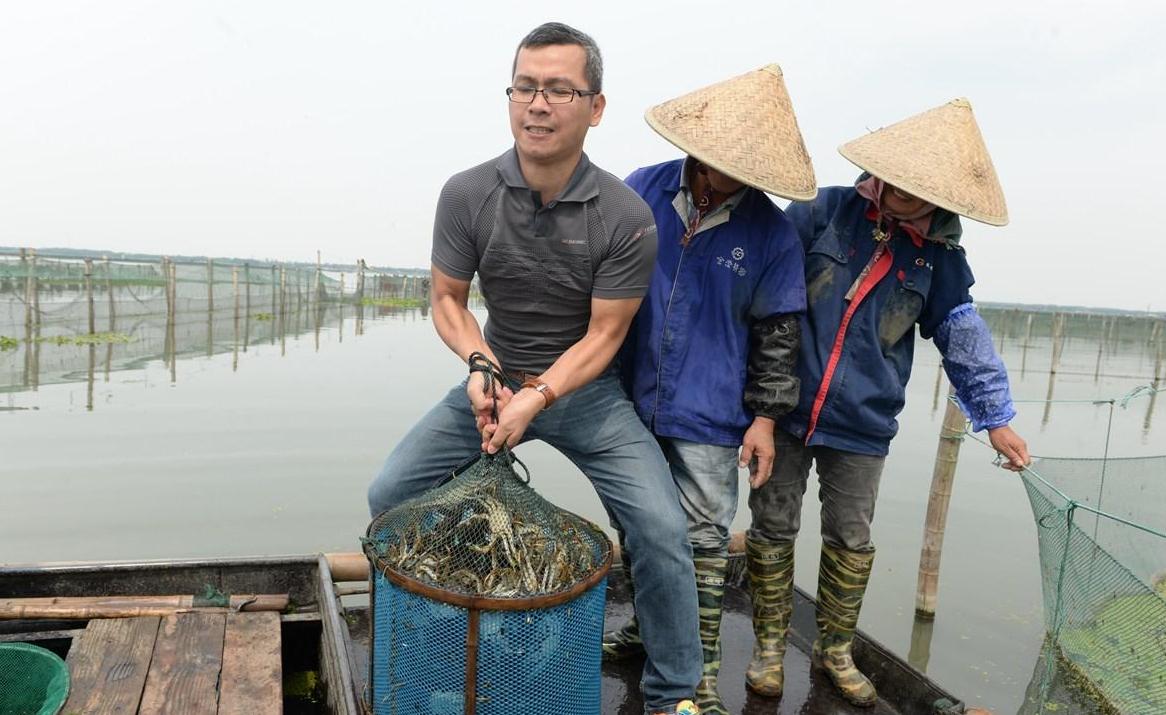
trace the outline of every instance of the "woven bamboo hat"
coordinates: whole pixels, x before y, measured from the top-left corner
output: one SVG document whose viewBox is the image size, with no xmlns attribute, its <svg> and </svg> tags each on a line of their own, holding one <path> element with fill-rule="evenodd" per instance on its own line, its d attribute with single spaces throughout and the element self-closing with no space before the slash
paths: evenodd
<svg viewBox="0 0 1166 715">
<path fill-rule="evenodd" d="M 645 115 L 648 124 L 663 137 L 689 155 L 721 173 L 768 193 L 795 200 L 808 200 L 816 197 L 817 189 L 813 168 L 796 120 L 780 67 L 773 63 L 758 70 L 700 89 L 650 108 Z"/>
<path fill-rule="evenodd" d="M 997 175 L 968 101 L 961 98 L 878 130 L 843 145 L 838 149 L 843 156 L 864 170 L 888 183 L 940 207 L 969 218 L 1000 227 L 1008 222 L 1006 203 Z"/>
</svg>

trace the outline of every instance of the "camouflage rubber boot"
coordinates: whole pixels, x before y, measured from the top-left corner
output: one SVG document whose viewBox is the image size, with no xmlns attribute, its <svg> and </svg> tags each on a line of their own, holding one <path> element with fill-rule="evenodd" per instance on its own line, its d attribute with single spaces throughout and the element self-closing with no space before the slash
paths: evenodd
<svg viewBox="0 0 1166 715">
<path fill-rule="evenodd" d="M 643 644 L 639 630 L 638 621 L 634 613 L 623 626 L 616 630 L 605 632 L 602 637 L 602 658 L 609 660 L 621 660 L 644 654 Z M 635 591 L 628 551 L 621 540 L 620 558 L 628 586 L 629 596 L 634 608 Z"/>
<path fill-rule="evenodd" d="M 866 707 L 874 705 L 877 700 L 877 693 L 872 683 L 854 664 L 851 649 L 862 603 L 873 565 L 874 552 L 856 552 L 837 549 L 823 543 L 819 572 L 816 621 L 818 629 L 818 637 L 813 648 L 812 657 L 814 665 L 825 670 L 836 687 L 845 699 L 855 705 Z"/>
<path fill-rule="evenodd" d="M 696 689 L 694 700 L 704 715 L 729 715 L 717 692 L 717 680 L 720 667 L 720 632 L 723 600 L 725 591 L 725 576 L 728 558 L 718 555 L 696 555 L 693 560 L 697 586 L 699 614 L 699 630 L 703 655 L 703 665 L 702 678 Z"/>
<path fill-rule="evenodd" d="M 756 640 L 752 659 L 746 671 L 746 685 L 752 692 L 769 697 L 781 697 L 784 685 L 783 661 L 786 648 L 786 637 L 792 612 L 793 602 L 794 543 L 766 543 L 746 539 L 747 566 L 753 609 L 753 625 Z"/>
</svg>

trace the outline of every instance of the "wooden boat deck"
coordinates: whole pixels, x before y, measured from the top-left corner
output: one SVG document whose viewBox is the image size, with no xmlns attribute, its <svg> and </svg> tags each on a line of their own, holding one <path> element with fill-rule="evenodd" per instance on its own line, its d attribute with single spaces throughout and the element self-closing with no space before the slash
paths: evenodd
<svg viewBox="0 0 1166 715">
<path fill-rule="evenodd" d="M 92 619 L 73 641 L 66 658 L 72 681 L 64 712 L 141 714 L 186 713 L 193 715 L 278 715 L 283 712 L 280 616 L 275 612 L 209 613 L 188 612 L 164 617 L 153 616 L 129 618 Z"/>
<path fill-rule="evenodd" d="M 293 607 L 284 614 L 178 614 L 174 616 L 112 620 L 0 620 L 0 639 L 38 643 L 68 658 L 75 689 L 63 713 L 265 713 L 282 711 L 347 715 L 367 713 L 369 614 L 367 595 L 338 596 L 363 590 L 361 584 L 335 585 L 325 557 L 299 557 L 16 567 L 0 567 L 0 595 L 7 597 L 190 593 L 210 584 L 223 593 L 289 593 Z M 855 646 L 855 660 L 874 680 L 883 699 L 874 709 L 857 709 L 844 702 L 822 676 L 811 671 L 807 653 L 815 631 L 812 600 L 797 592 L 786 661 L 787 691 L 779 701 L 747 694 L 743 678 L 752 643 L 749 599 L 741 581 L 742 559 L 736 558 L 728 580 L 724 619 L 721 694 L 730 711 L 744 715 L 777 714 L 952 715 L 964 712 L 960 702 L 919 672 L 860 633 Z M 603 664 L 601 711 L 606 715 L 639 715 L 642 711 L 639 683 L 642 660 Z M 619 625 L 630 613 L 631 607 L 622 573 L 616 568 L 609 577 L 607 625 Z M 289 673 L 312 672 L 322 685 L 315 702 L 297 702 L 289 687 Z"/>
<path fill-rule="evenodd" d="M 223 609 L 182 612 L 173 615 L 79 620 L 44 619 L 0 620 L 0 641 L 29 642 L 48 648 L 66 659 L 71 675 L 70 696 L 61 713 L 177 714 L 265 715 L 286 712 L 360 714 L 344 647 L 346 629 L 326 559 L 320 555 L 296 557 L 0 567 L 0 596 L 9 597 L 170 594 L 197 593 L 209 585 L 221 593 L 287 593 L 292 601 L 290 612 L 227 612 Z M 288 686 L 302 676 L 314 687 L 310 693 L 289 693 Z"/>
</svg>

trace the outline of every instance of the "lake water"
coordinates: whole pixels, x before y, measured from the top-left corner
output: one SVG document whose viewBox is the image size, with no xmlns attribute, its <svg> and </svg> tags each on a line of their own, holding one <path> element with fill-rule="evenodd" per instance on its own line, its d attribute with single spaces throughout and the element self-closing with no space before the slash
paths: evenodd
<svg viewBox="0 0 1166 715">
<path fill-rule="evenodd" d="M 36 342 L 36 337 L 88 332 L 76 308 L 80 295 L 65 289 L 40 297 L 45 324 L 28 330 L 20 290 L 0 294 L 0 335 L 17 339 L 0 352 L 0 562 L 281 554 L 356 549 L 368 521 L 364 490 L 385 457 L 414 421 L 465 374 L 465 367 L 441 344 L 425 311 L 292 302 L 284 310 L 255 306 L 237 318 L 228 299 L 214 312 L 181 311 L 170 328 L 163 313 L 122 311 L 112 323 L 101 313 L 96 328 L 127 335 L 130 343 L 92 346 Z M 992 466 L 993 451 L 970 440 L 963 443 L 944 544 L 937 619 L 922 627 L 913 618 L 917 569 L 928 493 L 947 387 L 934 347 L 921 341 L 901 426 L 884 473 L 874 533 L 879 555 L 860 626 L 969 702 L 1006 714 L 1020 710 L 1043 636 L 1042 603 L 1035 525 L 1018 477 Z M 1020 413 L 1014 425 L 1037 455 L 1097 457 L 1104 452 L 1111 407 L 1072 401 L 1117 397 L 1153 380 L 1161 343 L 1150 321 L 1074 318 L 1066 326 L 1059 371 L 1051 382 L 1050 315 L 1037 313 L 1030 335 L 1026 312 L 986 311 L 1010 370 Z M 542 495 L 603 525 L 605 516 L 587 480 L 551 448 L 535 443 L 518 449 Z M 1113 409 L 1111 456 L 1166 454 L 1166 427 L 1148 398 Z M 808 495 L 796 566 L 796 583 L 813 593 L 818 549 L 816 499 Z M 157 305 L 149 289 L 113 288 L 118 304 Z M 736 528 L 748 525 L 743 493 Z"/>
</svg>

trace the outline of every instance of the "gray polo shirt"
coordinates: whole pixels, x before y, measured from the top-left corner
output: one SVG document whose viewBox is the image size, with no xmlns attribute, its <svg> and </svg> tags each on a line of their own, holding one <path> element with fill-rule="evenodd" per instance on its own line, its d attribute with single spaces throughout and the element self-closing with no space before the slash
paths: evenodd
<svg viewBox="0 0 1166 715">
<path fill-rule="evenodd" d="M 584 154 L 560 197 L 545 205 L 523 179 L 516 152 L 512 149 L 501 156 L 449 178 L 438 201 L 433 237 L 432 262 L 443 272 L 459 280 L 471 280 L 476 271 L 489 315 L 484 337 L 506 369 L 540 373 L 549 367 L 563 352 L 585 335 L 590 317 L 590 299 L 640 298 L 645 294 L 655 261 L 656 233 L 652 212 L 645 202 L 617 177 L 594 166 Z"/>
</svg>

